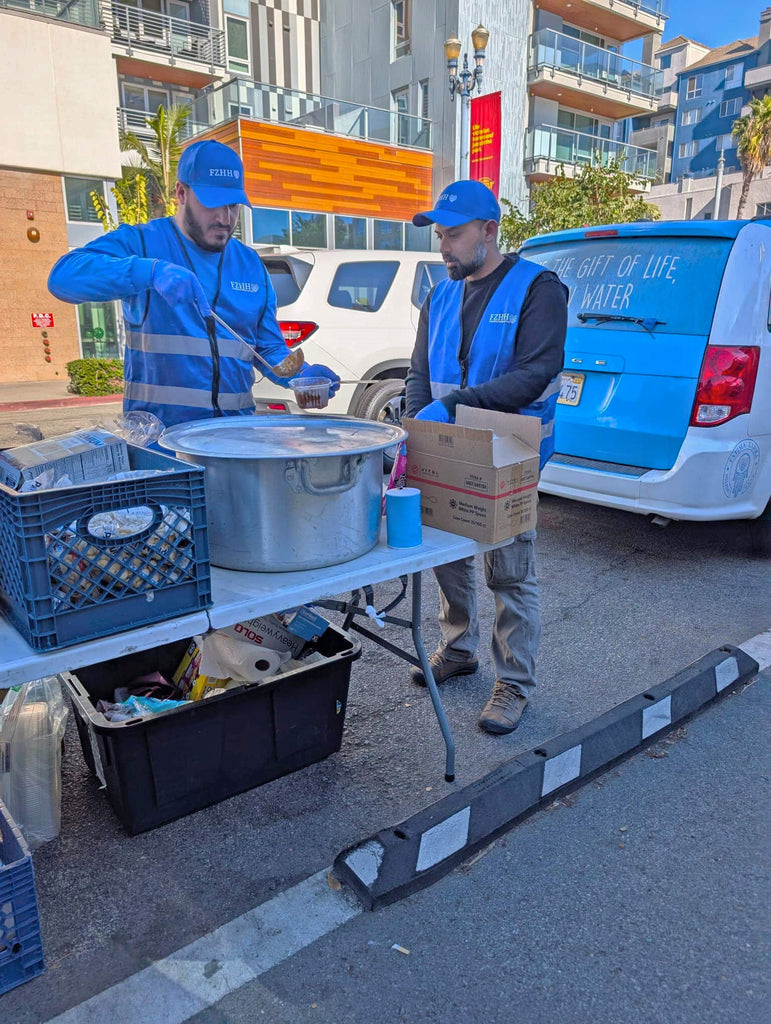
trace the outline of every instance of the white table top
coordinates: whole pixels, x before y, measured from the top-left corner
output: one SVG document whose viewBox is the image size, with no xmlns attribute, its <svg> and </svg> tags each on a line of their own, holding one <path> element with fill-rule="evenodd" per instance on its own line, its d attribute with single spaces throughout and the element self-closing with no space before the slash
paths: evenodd
<svg viewBox="0 0 771 1024">
<path fill-rule="evenodd" d="M 0 687 L 5 688 L 36 678 L 78 668 L 206 632 L 210 628 L 229 626 L 236 622 L 328 597 L 333 597 L 367 584 L 374 584 L 475 554 L 496 547 L 423 526 L 423 543 L 418 547 L 403 549 L 388 548 L 384 540 L 385 526 L 379 543 L 368 554 L 336 566 L 295 572 L 259 573 L 211 568 L 213 605 L 210 609 L 144 626 L 106 637 L 47 652 L 35 652 L 8 621 L 0 617 Z"/>
</svg>

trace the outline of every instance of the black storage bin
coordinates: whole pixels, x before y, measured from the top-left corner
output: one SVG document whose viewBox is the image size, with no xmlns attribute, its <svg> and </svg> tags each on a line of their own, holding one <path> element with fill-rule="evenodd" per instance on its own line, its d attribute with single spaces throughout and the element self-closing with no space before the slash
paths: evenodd
<svg viewBox="0 0 771 1024">
<path fill-rule="evenodd" d="M 287 672 L 261 684 L 249 685 L 141 720 L 112 723 L 94 709 L 98 699 L 113 700 L 113 690 L 140 674 L 156 670 L 171 676 L 187 648 L 188 640 L 103 662 L 62 676 L 73 702 L 76 723 L 87 765 L 102 781 L 115 812 L 131 835 L 147 830 L 319 761 L 340 749 L 352 663 L 361 654 L 360 642 L 330 623 L 316 647 L 327 660 Z"/>
</svg>

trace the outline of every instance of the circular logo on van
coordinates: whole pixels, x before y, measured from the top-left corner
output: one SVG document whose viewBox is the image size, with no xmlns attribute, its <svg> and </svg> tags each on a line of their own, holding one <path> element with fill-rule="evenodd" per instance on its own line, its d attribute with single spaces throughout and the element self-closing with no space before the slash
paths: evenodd
<svg viewBox="0 0 771 1024">
<path fill-rule="evenodd" d="M 755 480 L 760 460 L 760 449 L 756 442 L 750 439 L 745 439 L 734 447 L 727 460 L 723 475 L 723 491 L 727 498 L 737 498 L 750 489 Z"/>
</svg>

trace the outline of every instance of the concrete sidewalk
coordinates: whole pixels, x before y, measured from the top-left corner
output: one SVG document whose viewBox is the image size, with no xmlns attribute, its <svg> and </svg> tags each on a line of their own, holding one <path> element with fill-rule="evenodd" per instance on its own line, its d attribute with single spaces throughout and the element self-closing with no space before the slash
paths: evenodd
<svg viewBox="0 0 771 1024">
<path fill-rule="evenodd" d="M 12 447 L 86 427 L 98 425 L 115 417 L 122 411 L 122 395 L 92 396 L 75 395 L 68 391 L 69 380 L 55 380 L 8 383 L 0 383 L 0 449 Z"/>
<path fill-rule="evenodd" d="M 68 380 L 0 383 L 0 413 L 17 412 L 45 408 L 57 408 L 73 406 L 112 404 L 122 401 L 121 395 L 91 396 L 76 395 L 70 392 Z"/>
</svg>

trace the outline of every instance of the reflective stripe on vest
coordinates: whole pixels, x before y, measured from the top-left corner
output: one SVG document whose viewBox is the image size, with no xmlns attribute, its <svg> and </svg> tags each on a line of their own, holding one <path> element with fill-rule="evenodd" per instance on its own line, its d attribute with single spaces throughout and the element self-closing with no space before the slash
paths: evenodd
<svg viewBox="0 0 771 1024">
<path fill-rule="evenodd" d="M 462 332 L 461 314 L 465 282 L 447 279 L 436 285 L 429 308 L 429 369 L 432 398 L 438 399 L 463 386 L 473 387 L 509 373 L 514 369 L 516 337 L 522 305 L 530 285 L 544 268 L 530 261 L 520 258 L 504 277 L 489 300 L 472 340 L 467 357 L 467 379 L 464 385 L 459 356 Z M 559 373 L 550 382 L 539 397 L 527 406 L 516 410 L 520 414 L 537 416 L 541 421 L 540 463 L 542 467 L 554 452 L 553 426 L 560 381 Z"/>
</svg>

